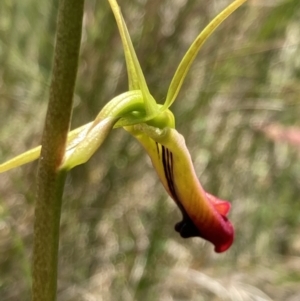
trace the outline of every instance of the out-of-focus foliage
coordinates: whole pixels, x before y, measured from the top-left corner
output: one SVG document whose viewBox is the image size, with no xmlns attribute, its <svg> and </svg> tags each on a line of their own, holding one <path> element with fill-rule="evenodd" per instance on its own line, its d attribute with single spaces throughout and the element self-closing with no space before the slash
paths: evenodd
<svg viewBox="0 0 300 301">
<path fill-rule="evenodd" d="M 179 212 L 163 190 L 149 161 L 137 143 L 124 130 L 116 130 L 101 149 L 88 163 L 73 170 L 69 175 L 64 198 L 61 229 L 58 300 L 268 300 L 295 301 L 300 299 L 300 164 L 299 148 L 289 143 L 287 139 L 270 139 L 265 130 L 271 124 L 300 127 L 300 59 L 300 0 L 256 1 L 252 0 L 232 15 L 217 31 L 200 52 L 178 99 L 172 108 L 177 120 L 177 129 L 185 136 L 199 176 L 206 190 L 233 202 L 231 217 L 236 229 L 236 239 L 232 248 L 222 256 L 214 254 L 211 246 L 198 239 L 182 240 L 172 228 L 179 219 Z M 54 39 L 57 1 L 10 1 L 2 0 L 0 6 L 0 159 L 3 161 L 39 143 L 46 109 Z M 156 99 L 161 102 L 178 63 L 195 36 L 229 1 L 161 0 L 124 0 L 120 3 L 149 86 Z M 127 77 L 121 42 L 113 16 L 107 2 L 92 0 L 86 2 L 80 63 L 75 100 L 73 128 L 93 119 L 106 102 L 127 88 Z M 0 175 L 0 300 L 30 300 L 30 259 L 32 240 L 36 163 Z"/>
</svg>

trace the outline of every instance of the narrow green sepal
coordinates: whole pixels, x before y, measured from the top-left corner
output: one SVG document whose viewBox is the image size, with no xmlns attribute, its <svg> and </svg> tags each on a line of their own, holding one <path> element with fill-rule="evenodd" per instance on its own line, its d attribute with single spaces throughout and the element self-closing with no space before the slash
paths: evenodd
<svg viewBox="0 0 300 301">
<path fill-rule="evenodd" d="M 156 101 L 150 93 L 143 73 L 136 54 L 126 25 L 121 12 L 116 0 L 109 0 L 110 5 L 115 17 L 118 26 L 122 41 L 124 50 L 125 58 L 127 67 L 129 86 L 129 90 L 141 90 L 143 96 L 145 111 L 148 116 L 154 116 L 158 113 L 158 109 Z"/>
<path fill-rule="evenodd" d="M 192 44 L 184 56 L 179 65 L 177 69 L 169 87 L 167 95 L 166 100 L 161 110 L 164 110 L 170 107 L 175 100 L 179 92 L 185 78 L 193 62 L 201 48 L 206 41 L 210 36 L 217 28 L 225 20 L 238 8 L 248 0 L 237 0 L 228 6 L 211 21 L 197 37 Z"/>
<path fill-rule="evenodd" d="M 39 158 L 41 150 L 41 146 L 38 146 L 25 152 L 1 164 L 0 165 L 0 173 L 7 171 L 14 168 L 18 167 L 36 160 Z M 92 122 L 89 123 L 84 125 L 70 132 L 69 131 L 67 142 L 68 140 L 68 147 L 72 147 L 77 139 L 78 141 L 78 136 L 82 135 L 92 124 Z"/>
</svg>

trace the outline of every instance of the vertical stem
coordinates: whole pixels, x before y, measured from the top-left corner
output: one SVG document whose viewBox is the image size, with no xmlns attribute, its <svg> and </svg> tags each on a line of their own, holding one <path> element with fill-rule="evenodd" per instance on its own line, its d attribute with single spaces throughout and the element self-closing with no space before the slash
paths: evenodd
<svg viewBox="0 0 300 301">
<path fill-rule="evenodd" d="M 77 70 L 80 45 L 83 13 L 84 0 L 59 0 L 56 42 L 48 108 L 42 140 L 42 147 L 38 171 L 34 232 L 33 267 L 32 301 L 53 301 L 56 299 L 57 277 L 57 269 L 61 204 L 62 197 L 66 175 L 66 171 L 59 170 L 63 159 L 70 122 L 72 110 L 72 102 Z"/>
</svg>

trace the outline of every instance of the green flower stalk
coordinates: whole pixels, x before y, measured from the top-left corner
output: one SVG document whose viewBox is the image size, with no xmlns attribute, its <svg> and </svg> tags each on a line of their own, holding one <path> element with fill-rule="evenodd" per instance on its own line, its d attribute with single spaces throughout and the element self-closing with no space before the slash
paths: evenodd
<svg viewBox="0 0 300 301">
<path fill-rule="evenodd" d="M 227 217 L 231 204 L 205 192 L 197 178 L 190 155 L 185 143 L 183 136 L 178 133 L 175 128 L 175 119 L 173 114 L 169 109 L 176 98 L 193 61 L 206 40 L 222 22 L 247 0 L 236 0 L 215 17 L 197 37 L 188 50 L 179 65 L 169 87 L 164 105 L 157 104 L 149 90 L 131 41 L 129 33 L 116 0 L 108 0 L 116 19 L 123 45 L 128 75 L 129 90 L 113 98 L 100 112 L 94 121 L 72 131 L 68 134 L 68 143 L 61 169 L 69 170 L 78 165 L 85 163 L 101 145 L 113 128 L 122 127 L 141 143 L 151 159 L 154 167 L 165 189 L 178 206 L 182 214 L 182 220 L 175 225 L 175 229 L 184 238 L 198 236 L 212 243 L 215 247 L 215 252 L 223 252 L 231 246 L 234 238 L 234 229 Z M 0 173 L 37 159 L 40 154 L 40 147 L 37 147 L 14 158 L 0 165 Z"/>
</svg>

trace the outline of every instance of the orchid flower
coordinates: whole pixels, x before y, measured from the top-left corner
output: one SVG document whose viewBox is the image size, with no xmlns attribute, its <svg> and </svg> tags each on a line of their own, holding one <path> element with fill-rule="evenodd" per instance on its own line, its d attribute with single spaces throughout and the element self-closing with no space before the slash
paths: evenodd
<svg viewBox="0 0 300 301">
<path fill-rule="evenodd" d="M 101 145 L 112 129 L 122 127 L 140 142 L 150 157 L 153 165 L 165 189 L 178 206 L 182 214 L 182 220 L 175 225 L 175 229 L 184 238 L 198 236 L 212 243 L 215 247 L 215 252 L 223 252 L 231 246 L 234 236 L 234 229 L 227 217 L 230 207 L 230 203 L 205 192 L 197 178 L 190 155 L 182 135 L 175 130 L 175 118 L 169 108 L 175 100 L 190 67 L 200 49 L 206 40 L 225 19 L 247 0 L 236 0 L 213 19 L 205 29 L 197 36 L 180 63 L 170 84 L 164 105 L 158 104 L 150 93 L 130 38 L 127 28 L 116 0 L 108 0 L 116 19 L 123 45 L 128 75 L 129 87 L 128 91 L 117 96 L 107 103 L 97 116 L 94 121 L 84 125 L 70 132 L 63 163 L 61 169 L 68 170 L 87 161 Z M 0 165 L 0 173 L 37 159 L 40 155 L 41 145 L 20 155 Z"/>
</svg>

